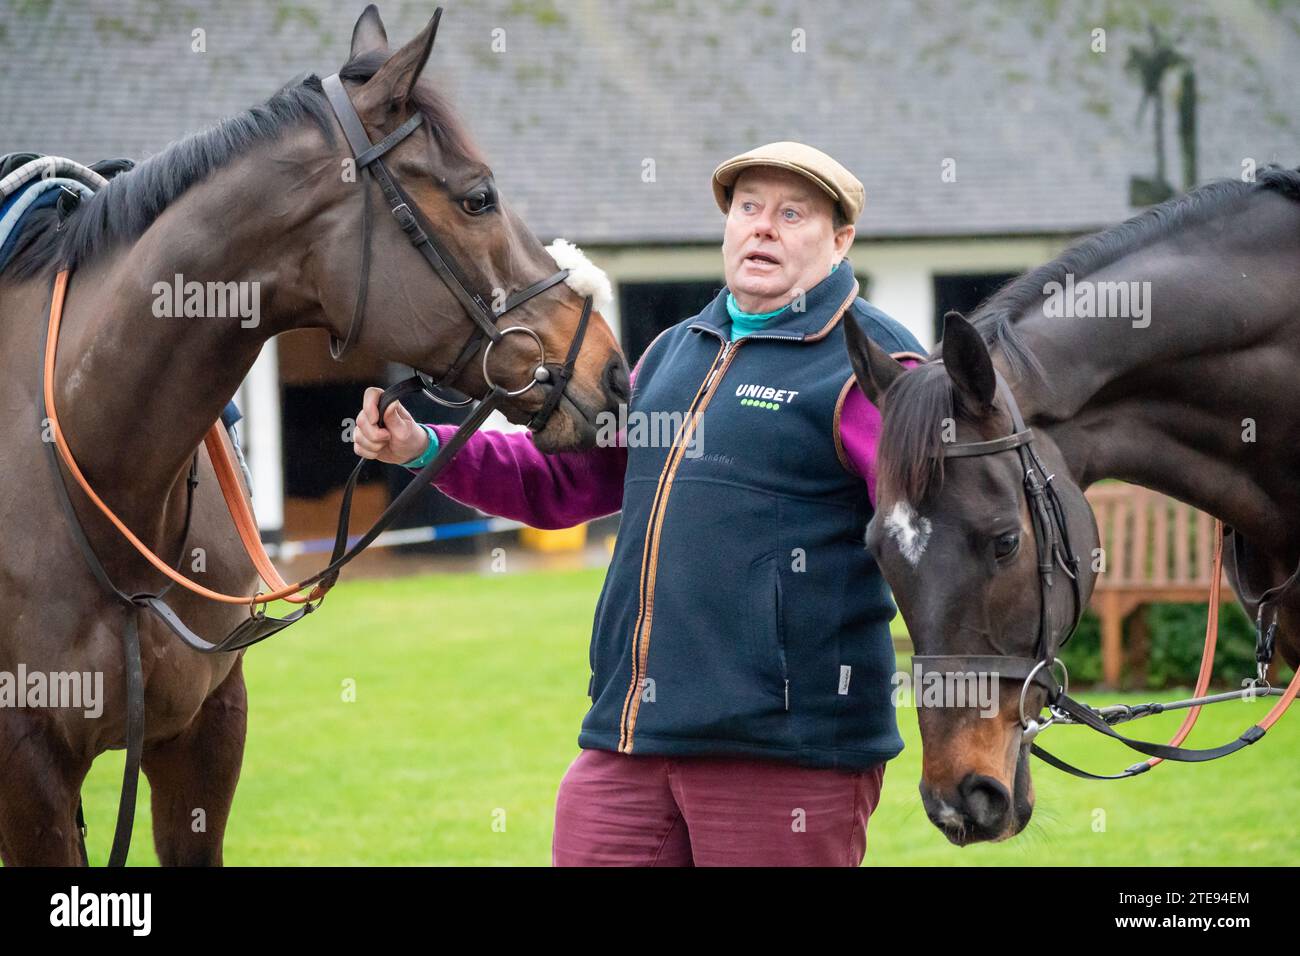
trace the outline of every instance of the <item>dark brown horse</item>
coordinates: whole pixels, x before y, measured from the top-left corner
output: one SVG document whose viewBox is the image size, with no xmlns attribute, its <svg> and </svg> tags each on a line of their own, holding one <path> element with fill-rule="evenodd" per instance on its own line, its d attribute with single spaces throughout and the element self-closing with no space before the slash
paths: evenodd
<svg viewBox="0 0 1300 956">
<path fill-rule="evenodd" d="M 1052 262 L 1014 281 L 981 306 L 971 322 L 950 313 L 942 343 L 928 362 L 908 371 L 861 336 L 849 346 L 860 386 L 883 413 L 878 501 L 866 540 L 895 594 L 918 654 L 1034 658 L 1044 605 L 1056 623 L 1047 651 L 1050 656 L 1072 623 L 1069 587 L 1040 588 L 1039 543 L 1027 504 L 1022 461 L 1011 447 L 959 457 L 943 454 L 946 446 L 998 439 L 1014 431 L 1007 401 L 995 388 L 1001 374 L 1033 433 L 1033 445 L 1060 498 L 1064 524 L 1079 560 L 1080 598 L 1086 603 L 1098 568 L 1097 529 L 1082 490 L 1101 478 L 1118 478 L 1159 490 L 1224 520 L 1241 560 L 1224 559 L 1243 604 L 1253 616 L 1262 591 L 1286 582 L 1300 559 L 1300 405 L 1294 400 L 1300 376 L 1300 171 L 1269 168 L 1253 183 L 1227 181 L 1210 184 L 1081 242 Z M 923 745 L 922 800 L 931 819 L 955 843 L 1005 838 L 1023 830 L 1033 809 L 1033 795 L 1018 700 L 1023 680 L 1002 681 L 994 717 L 986 720 L 971 706 L 918 707 Z M 1300 592 L 1287 584 L 1275 605 L 1281 654 L 1289 665 L 1300 665 Z M 1029 690 L 1031 714 L 1044 703 L 1045 691 Z"/>
<path fill-rule="evenodd" d="M 362 190 L 375 190 L 368 292 L 358 348 L 436 376 L 451 366 L 473 327 L 461 305 L 388 215 L 373 181 L 350 167 L 352 154 L 317 79 L 312 76 L 275 94 L 267 103 L 179 142 L 101 189 L 59 226 L 55 209 L 34 214 L 26 247 L 0 278 L 0 446 L 0 509 L 5 529 L 0 566 L 0 672 L 103 674 L 103 715 L 95 720 L 76 708 L 0 707 L 0 856 L 6 864 L 76 865 L 81 858 L 75 819 L 81 783 L 97 754 L 124 745 L 124 690 L 120 636 L 129 612 L 93 579 L 61 513 L 42 443 L 49 439 L 40 420 L 41 346 L 54 271 L 73 269 L 59 346 L 55 393 L 64 436 L 97 493 L 151 549 L 171 560 L 180 543 L 188 467 L 196 449 L 270 336 L 310 326 L 347 336 L 361 277 Z M 370 6 L 355 25 L 349 61 L 339 73 L 372 141 L 378 142 L 418 112 L 427 122 L 384 157 L 388 168 L 485 299 L 516 291 L 556 272 L 556 262 L 496 193 L 490 171 L 439 93 L 418 79 L 435 41 L 436 18 L 421 35 L 391 54 L 379 15 Z M 163 864 L 217 864 L 242 759 L 247 719 L 242 653 L 199 655 L 147 615 L 140 617 L 146 711 L 143 767 L 151 785 L 155 848 Z M 594 418 L 626 398 L 626 366 L 608 326 L 593 319 L 563 400 L 534 439 L 547 452 L 593 443 Z M 188 576 L 225 593 L 252 595 L 259 584 L 227 514 L 204 452 L 189 545 L 206 552 L 206 570 L 182 564 Z M 155 284 L 184 281 L 259 283 L 260 318 L 255 326 L 242 317 L 159 318 Z M 73 486 L 78 516 L 109 574 L 123 589 L 156 591 L 162 580 Z M 510 323 L 534 329 L 549 355 L 566 355 L 584 300 L 560 283 L 513 311 Z M 246 607 L 211 603 L 176 589 L 173 606 L 195 632 L 223 636 L 249 614 Z M 491 376 L 509 388 L 529 378 L 536 363 L 536 344 L 526 335 L 505 336 L 492 355 Z M 503 409 L 512 420 L 526 422 L 548 396 L 545 385 L 513 398 Z M 452 384 L 470 396 L 485 391 L 481 366 L 473 361 Z"/>
</svg>

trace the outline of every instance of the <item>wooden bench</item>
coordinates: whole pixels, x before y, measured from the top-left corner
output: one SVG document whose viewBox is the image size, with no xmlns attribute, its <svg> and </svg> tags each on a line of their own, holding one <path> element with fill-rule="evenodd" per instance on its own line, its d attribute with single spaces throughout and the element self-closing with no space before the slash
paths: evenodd
<svg viewBox="0 0 1300 956">
<path fill-rule="evenodd" d="M 1104 685 L 1115 689 L 1120 684 L 1124 660 L 1125 621 L 1142 607 L 1157 602 L 1207 603 L 1213 559 L 1213 518 L 1187 505 L 1150 490 L 1121 482 L 1107 482 L 1095 485 L 1085 494 L 1096 516 L 1104 560 L 1104 571 L 1097 576 L 1091 607 L 1100 619 Z M 1138 656 L 1138 668 L 1144 663 L 1147 644 L 1144 617 L 1138 616 L 1130 623 L 1128 644 Z M 1237 600 L 1225 578 L 1222 589 L 1224 603 Z M 1094 556 L 1080 554 L 1081 562 Z"/>
</svg>

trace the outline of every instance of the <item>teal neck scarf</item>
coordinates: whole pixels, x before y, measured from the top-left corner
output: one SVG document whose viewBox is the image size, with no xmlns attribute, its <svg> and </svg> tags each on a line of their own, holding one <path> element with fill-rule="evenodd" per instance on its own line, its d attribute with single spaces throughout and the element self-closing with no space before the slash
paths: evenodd
<svg viewBox="0 0 1300 956">
<path fill-rule="evenodd" d="M 731 340 L 734 341 L 764 327 L 769 320 L 789 309 L 788 305 L 773 311 L 762 313 L 747 313 L 740 309 L 732 293 L 728 292 L 726 303 L 726 307 L 732 322 Z M 835 264 L 830 271 L 832 273 L 837 269 L 839 264 Z"/>
</svg>

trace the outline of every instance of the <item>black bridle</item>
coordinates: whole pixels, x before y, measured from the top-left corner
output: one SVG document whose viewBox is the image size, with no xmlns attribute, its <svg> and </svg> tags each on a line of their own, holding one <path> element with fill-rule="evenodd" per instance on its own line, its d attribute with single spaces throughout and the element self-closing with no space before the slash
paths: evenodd
<svg viewBox="0 0 1300 956">
<path fill-rule="evenodd" d="M 372 142 L 337 73 L 320 81 L 348 142 L 358 170 L 369 173 L 379 188 L 396 223 L 459 302 L 475 326 L 460 353 L 436 383 L 422 371 L 386 391 L 380 402 L 380 422 L 390 403 L 403 395 L 422 392 L 441 404 L 456 407 L 470 404 L 474 399 L 448 400 L 434 391 L 450 386 L 482 348 L 482 373 L 489 392 L 481 401 L 494 410 L 503 400 L 519 396 L 540 383 L 551 382 L 551 392 L 527 425 L 536 432 L 544 428 L 569 383 L 588 327 L 593 303 L 591 295 L 585 297 L 579 324 L 564 363 L 553 371 L 547 366 L 544 346 L 538 333 L 523 325 L 498 328 L 499 319 L 514 309 L 565 280 L 570 272 L 564 268 L 509 296 L 498 311 L 491 310 L 481 295 L 472 292 L 456 260 L 443 248 L 416 205 L 388 171 L 381 158 L 419 129 L 425 121 L 419 110 L 376 144 Z M 507 390 L 495 384 L 488 366 L 493 347 L 511 333 L 531 336 L 540 355 L 531 380 L 517 389 Z M 363 324 L 368 291 L 371 251 L 371 192 L 361 178 L 363 197 L 361 273 L 352 318 L 343 341 L 331 334 L 330 348 L 333 358 L 339 361 L 357 340 Z"/>
<path fill-rule="evenodd" d="M 1021 721 L 1029 741 L 1040 729 L 1036 720 L 1026 717 L 1024 709 L 1029 688 L 1036 685 L 1043 689 L 1053 703 L 1065 689 L 1052 679 L 1052 666 L 1061 664 L 1055 653 L 1070 639 L 1085 609 L 1078 577 L 1078 558 L 1071 545 L 1065 511 L 1053 483 L 1054 475 L 1048 473 L 1032 446 L 1034 434 L 1025 422 L 1013 394 L 1001 374 L 995 371 L 998 392 L 1003 398 L 1012 421 L 1012 434 L 986 441 L 945 444 L 939 453 L 942 458 L 977 457 L 1015 451 L 1021 463 L 1023 491 L 1028 505 L 1036 548 L 1040 599 L 1039 623 L 1033 656 L 995 655 L 917 655 L 912 658 L 926 669 L 948 673 L 973 671 L 990 672 L 1024 681 L 1020 696 Z M 1069 584 L 1073 611 L 1064 628 L 1055 627 L 1052 618 L 1052 601 L 1058 568 Z"/>
<path fill-rule="evenodd" d="M 404 233 L 463 306 L 476 326 L 454 362 L 436 384 L 422 371 L 385 389 L 378 402 L 378 419 L 381 424 L 390 405 L 406 395 L 421 393 L 444 405 L 466 405 L 473 400 L 450 402 L 432 391 L 450 384 L 479 350 L 483 349 L 482 370 L 488 393 L 450 439 L 440 445 L 436 455 L 393 500 L 367 532 L 349 548 L 350 510 L 355 487 L 369 459 L 360 458 L 346 482 L 330 564 L 301 584 L 321 584 L 326 590 L 336 582 L 340 569 L 372 543 L 441 472 L 492 412 L 508 399 L 517 396 L 542 383 L 550 383 L 551 391 L 527 426 L 537 432 L 546 425 L 567 388 L 591 318 L 593 298 L 585 295 L 580 319 L 564 363 L 553 371 L 546 363 L 545 349 L 539 335 L 527 326 L 497 327 L 496 319 L 565 280 L 570 272 L 565 268 L 507 297 L 499 313 L 493 313 L 480 296 L 470 291 L 454 258 L 443 250 L 414 203 L 387 170 L 381 158 L 423 125 L 423 114 L 417 113 L 377 143 L 372 143 L 337 74 L 322 79 L 322 86 L 353 151 L 358 169 L 369 172 L 379 186 L 393 216 Z M 488 364 L 492 348 L 510 333 L 529 335 L 538 347 L 539 359 L 530 382 L 510 391 L 493 381 Z M 364 201 L 361 275 L 352 321 L 345 340 L 337 347 L 332 336 L 331 353 L 339 359 L 359 334 L 367 297 L 370 253 L 370 191 L 363 186 Z M 275 632 L 276 619 L 257 615 L 244 626 L 255 625 L 246 646 Z"/>
<path fill-rule="evenodd" d="M 1185 762 L 1203 762 L 1229 755 L 1261 739 L 1267 728 L 1256 723 L 1230 742 L 1215 748 L 1194 749 L 1137 740 L 1115 732 L 1113 724 L 1174 709 L 1262 694 L 1282 695 L 1280 690 L 1258 688 L 1170 703 L 1095 709 L 1068 696 L 1068 673 L 1056 654 L 1076 630 L 1084 609 L 1078 573 L 1079 563 L 1071 545 L 1065 511 L 1052 483 L 1055 476 L 1048 473 L 1032 447 L 1034 433 L 1026 424 L 1014 396 L 1001 374 L 995 370 L 997 386 L 1012 420 L 1012 434 L 991 440 L 944 445 L 939 454 L 944 458 L 976 457 L 1016 450 L 1023 473 L 1022 483 L 1032 523 L 1037 555 L 1040 598 L 1039 626 L 1034 656 L 998 655 L 915 655 L 912 660 L 927 669 L 949 674 L 988 673 L 1023 681 L 1019 695 L 1019 716 L 1022 729 L 1022 745 L 1029 744 L 1031 753 L 1056 768 L 1085 779 L 1102 780 L 1125 779 L 1148 771 L 1154 764 L 1144 760 L 1114 775 L 1101 775 L 1082 770 L 1042 749 L 1034 739 L 1052 723 L 1086 725 L 1149 757 Z M 1074 611 L 1065 629 L 1052 626 L 1051 600 L 1058 568 L 1069 581 Z M 1026 714 L 1028 691 L 1036 686 L 1045 692 L 1049 716 Z M 1054 680 L 1053 669 L 1060 666 L 1062 682 Z M 1268 593 L 1271 599 L 1291 582 Z M 1300 568 L 1292 578 L 1300 579 Z"/>
</svg>

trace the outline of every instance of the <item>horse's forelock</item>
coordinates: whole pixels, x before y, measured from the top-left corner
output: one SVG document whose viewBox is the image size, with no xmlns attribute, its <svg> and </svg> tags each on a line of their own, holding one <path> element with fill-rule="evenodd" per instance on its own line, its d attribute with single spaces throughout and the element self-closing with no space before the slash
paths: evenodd
<svg viewBox="0 0 1300 956">
<path fill-rule="evenodd" d="M 896 380 L 884 398 L 885 411 L 878 453 L 880 500 L 900 498 L 914 505 L 919 504 L 942 478 L 942 459 L 940 455 L 945 424 L 954 417 L 954 403 L 951 381 L 941 365 L 928 364 L 919 366 Z"/>
</svg>

